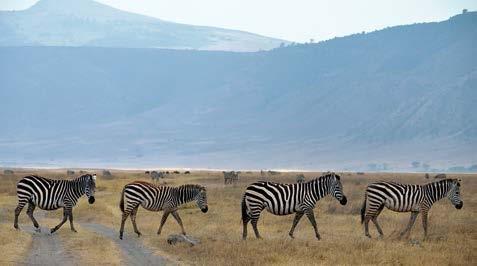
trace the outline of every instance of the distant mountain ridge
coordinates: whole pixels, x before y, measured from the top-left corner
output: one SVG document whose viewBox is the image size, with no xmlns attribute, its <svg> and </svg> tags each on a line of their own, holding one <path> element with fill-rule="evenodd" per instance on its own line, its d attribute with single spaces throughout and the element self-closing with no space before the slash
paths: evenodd
<svg viewBox="0 0 477 266">
<path fill-rule="evenodd" d="M 316 44 L 296 45 L 264 52 L 243 53 L 149 49 L 45 47 L 0 47 L 0 97 L 3 101 L 0 116 L 0 165 L 21 165 L 37 163 L 46 165 L 144 167 L 176 167 L 265 169 L 269 168 L 359 170 L 379 169 L 388 171 L 466 169 L 477 163 L 477 56 L 477 13 L 469 12 L 438 23 L 426 23 L 394 27 L 366 34 L 357 34 Z M 415 169 L 411 165 L 415 160 L 427 168 Z"/>
<path fill-rule="evenodd" d="M 142 48 L 193 49 L 202 50 L 249 51 L 268 50 L 289 42 L 241 31 L 210 27 L 190 25 L 175 23 L 119 10 L 91 0 L 41 0 L 29 8 L 22 11 L 0 11 L 0 46 L 76 46 L 113 47 Z"/>
</svg>

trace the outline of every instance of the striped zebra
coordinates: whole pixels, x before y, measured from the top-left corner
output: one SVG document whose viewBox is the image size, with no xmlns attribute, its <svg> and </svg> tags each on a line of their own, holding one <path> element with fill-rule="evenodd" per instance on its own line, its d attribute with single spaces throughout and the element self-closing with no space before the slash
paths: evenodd
<svg viewBox="0 0 477 266">
<path fill-rule="evenodd" d="M 313 210 L 317 201 L 329 194 L 336 198 L 342 205 L 346 205 L 347 200 L 343 192 L 340 176 L 334 173 L 328 174 L 303 183 L 287 184 L 282 184 L 262 181 L 254 183 L 248 186 L 243 196 L 242 205 L 243 239 L 245 240 L 247 236 L 247 225 L 250 220 L 256 236 L 261 239 L 257 226 L 258 220 L 263 209 L 265 209 L 271 213 L 277 215 L 288 215 L 296 212 L 295 218 L 289 234 L 290 237 L 294 238 L 293 234 L 296 226 L 305 213 L 314 228 L 316 238 L 320 240 L 320 235 L 317 228 Z"/>
<path fill-rule="evenodd" d="M 34 210 L 37 206 L 41 209 L 46 210 L 55 210 L 63 207 L 63 220 L 56 226 L 49 231 L 52 233 L 56 232 L 69 218 L 71 230 L 76 233 L 73 223 L 73 215 L 72 210 L 81 196 L 86 194 L 89 203 L 92 204 L 96 201 L 94 196 L 96 184 L 96 175 L 86 174 L 72 180 L 54 180 L 34 175 L 27 176 L 21 179 L 17 184 L 17 188 L 18 204 L 15 210 L 14 228 L 18 229 L 18 217 L 25 205 L 28 204 L 27 214 L 32 221 L 36 231 L 40 231 L 39 225 L 33 215 Z"/>
<path fill-rule="evenodd" d="M 446 196 L 457 209 L 462 209 L 463 203 L 460 197 L 460 180 L 454 179 L 445 179 L 440 181 L 421 185 L 401 184 L 393 182 L 378 182 L 370 184 L 367 188 L 365 194 L 365 199 L 361 211 L 361 221 L 365 226 L 365 236 L 370 237 L 368 226 L 370 220 L 374 223 L 380 236 L 383 237 L 383 232 L 376 219 L 384 207 L 397 212 L 411 212 L 410 220 L 405 230 L 399 235 L 401 237 L 408 233 L 413 226 L 418 214 L 421 212 L 425 238 L 427 235 L 427 229 L 428 213 L 433 204 Z"/>
<path fill-rule="evenodd" d="M 205 213 L 208 211 L 206 188 L 202 186 L 193 184 L 188 184 L 177 187 L 159 186 L 149 183 L 141 181 L 136 181 L 126 185 L 123 189 L 120 201 L 120 208 L 122 212 L 122 218 L 119 238 L 123 239 L 124 225 L 126 220 L 129 215 L 131 216 L 131 221 L 135 232 L 139 237 L 141 234 L 137 228 L 136 221 L 136 215 L 140 204 L 145 209 L 151 211 L 164 211 L 157 234 L 160 234 L 163 226 L 170 213 L 180 226 L 183 234 L 186 234 L 180 217 L 177 211 L 179 206 L 185 203 L 195 200 L 198 207 Z"/>
<path fill-rule="evenodd" d="M 239 172 L 232 171 L 228 172 L 223 171 L 224 179 L 224 184 L 234 184 L 238 181 L 239 177 Z"/>
</svg>

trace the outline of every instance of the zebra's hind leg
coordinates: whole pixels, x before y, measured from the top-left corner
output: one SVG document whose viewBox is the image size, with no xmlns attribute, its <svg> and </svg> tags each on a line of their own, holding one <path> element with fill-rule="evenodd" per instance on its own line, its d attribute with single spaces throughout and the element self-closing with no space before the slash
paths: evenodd
<svg viewBox="0 0 477 266">
<path fill-rule="evenodd" d="M 412 211 L 411 216 L 408 224 L 406 228 L 402 233 L 401 231 L 399 238 L 401 238 L 405 235 L 408 234 L 413 226 L 419 212 Z"/>
<path fill-rule="evenodd" d="M 68 212 L 67 214 L 66 208 L 64 208 L 63 215 L 63 220 L 59 223 L 61 224 L 59 224 L 50 230 L 50 233 L 53 233 L 57 231 L 67 220 Z"/>
<path fill-rule="evenodd" d="M 30 218 L 32 221 L 35 228 L 35 231 L 39 232 L 41 231 L 39 227 L 39 225 L 35 218 L 34 219 L 33 213 L 36 207 L 32 202 L 29 202 L 28 205 L 27 214 Z"/>
<path fill-rule="evenodd" d="M 383 232 L 379 224 L 378 225 L 377 217 L 378 216 L 374 217 L 373 216 L 372 221 L 376 227 L 379 234 L 379 237 L 382 238 L 383 236 Z"/>
<path fill-rule="evenodd" d="M 310 209 L 305 211 L 308 218 L 314 229 L 316 238 L 319 240 L 321 239 L 321 237 L 318 231 L 317 224 L 315 219 L 313 210 Z"/>
<path fill-rule="evenodd" d="M 138 206 L 132 210 L 131 215 L 130 214 L 132 224 L 134 229 L 134 231 L 138 236 L 139 238 L 142 235 L 140 231 L 138 229 L 136 223 L 136 215 L 138 210 Z"/>
<path fill-rule="evenodd" d="M 18 224 L 18 218 L 22 210 L 27 203 L 29 201 L 25 200 L 19 200 L 19 202 L 15 210 L 14 224 L 14 228 L 17 229 L 19 229 Z"/>
<path fill-rule="evenodd" d="M 294 219 L 292 226 L 292 227 L 290 230 L 289 235 L 292 239 L 293 238 L 295 237 L 293 236 L 295 228 L 300 220 L 304 214 L 303 212 L 297 212 Z"/>
<path fill-rule="evenodd" d="M 120 232 L 119 238 L 122 239 L 123 239 L 123 235 L 125 222 L 128 216 L 129 216 L 129 212 L 123 212 L 122 217 L 121 223 Z"/>
<path fill-rule="evenodd" d="M 243 240 L 246 240 L 248 232 L 247 234 L 247 227 L 250 220 L 250 216 L 249 218 L 248 215 L 247 216 L 243 218 Z"/>
<path fill-rule="evenodd" d="M 257 226 L 258 221 L 259 217 L 260 216 L 256 216 L 251 218 L 251 223 L 255 234 L 257 239 L 261 239 L 262 238 L 259 233 Z"/>
</svg>

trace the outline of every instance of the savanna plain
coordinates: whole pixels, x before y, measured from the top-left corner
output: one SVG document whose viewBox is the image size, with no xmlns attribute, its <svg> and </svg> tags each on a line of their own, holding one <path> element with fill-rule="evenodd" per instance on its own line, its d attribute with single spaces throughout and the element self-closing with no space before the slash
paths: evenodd
<svg viewBox="0 0 477 266">
<path fill-rule="evenodd" d="M 370 222 L 371 239 L 365 238 L 359 215 L 366 186 L 373 181 L 386 180 L 417 184 L 436 181 L 418 173 L 365 173 L 359 175 L 355 173 L 340 173 L 345 195 L 349 198 L 346 207 L 330 196 L 318 201 L 315 214 L 322 240 L 316 240 L 312 227 L 305 216 L 295 230 L 295 239 L 291 239 L 288 235 L 294 216 L 274 216 L 264 210 L 258 224 L 263 239 L 256 239 L 249 223 L 249 236 L 246 241 L 242 241 L 241 198 L 247 185 L 258 180 L 265 180 L 287 183 L 295 182 L 296 173 L 289 172 L 261 177 L 259 172 L 242 172 L 236 185 L 224 185 L 222 172 L 202 171 L 191 171 L 191 174 L 170 174 L 157 184 L 174 186 L 190 183 L 205 185 L 207 189 L 209 211 L 203 214 L 193 202 L 182 206 L 179 211 L 187 234 L 199 239 L 201 243 L 193 247 L 186 244 L 169 245 L 166 240 L 168 235 L 180 233 L 180 227 L 171 216 L 166 223 L 160 236 L 156 234 L 162 214 L 139 209 L 137 220 L 138 227 L 143 235 L 139 238 L 134 234 L 130 220 L 126 221 L 124 242 L 138 242 L 156 255 L 166 259 L 170 264 L 203 265 L 356 265 L 368 264 L 415 265 L 477 265 L 477 174 L 449 174 L 448 177 L 462 179 L 461 195 L 465 206 L 460 210 L 455 209 L 447 198 L 443 199 L 434 205 L 429 214 L 429 235 L 425 240 L 419 215 L 409 238 L 399 239 L 398 235 L 405 227 L 410 217 L 410 213 L 396 213 L 385 209 L 379 217 L 385 238 L 379 239 L 374 225 Z M 59 252 L 65 253 L 69 264 L 111 264 L 115 265 L 128 264 L 125 254 L 125 248 L 118 239 L 121 214 L 118 204 L 123 186 L 134 180 L 153 181 L 142 171 L 127 171 L 111 170 L 112 176 L 102 176 L 102 170 L 88 169 L 89 173 L 97 173 L 96 203 L 89 205 L 86 198 L 82 197 L 73 211 L 77 233 L 71 232 L 67 222 L 53 236 Z M 49 170 L 17 169 L 13 175 L 0 174 L 0 265 L 29 264 L 41 238 L 53 237 L 45 233 L 40 235 L 33 231 L 33 226 L 24 209 L 20 217 L 20 231 L 13 228 L 14 210 L 17 204 L 16 184 L 24 175 L 35 174 L 56 179 L 72 179 L 66 176 L 66 169 Z M 59 223 L 62 217 L 62 210 L 47 212 L 36 208 L 35 215 L 43 228 L 50 228 Z M 114 230 L 114 235 L 103 235 L 91 229 L 91 224 Z M 320 173 L 305 172 L 306 180 L 318 177 Z"/>
</svg>

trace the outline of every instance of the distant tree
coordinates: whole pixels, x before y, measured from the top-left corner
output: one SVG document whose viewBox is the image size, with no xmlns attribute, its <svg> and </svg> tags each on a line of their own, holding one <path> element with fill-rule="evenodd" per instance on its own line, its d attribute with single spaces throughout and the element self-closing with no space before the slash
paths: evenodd
<svg viewBox="0 0 477 266">
<path fill-rule="evenodd" d="M 314 43 L 314 39 L 312 37 L 310 40 L 310 43 Z"/>
<path fill-rule="evenodd" d="M 468 9 L 463 9 L 462 12 L 462 14 L 466 14 L 468 11 Z"/>
<path fill-rule="evenodd" d="M 285 47 L 285 43 L 283 42 L 280 43 L 280 48 L 284 48 Z"/>
<path fill-rule="evenodd" d="M 475 164 L 471 166 L 467 169 L 472 172 L 477 172 L 477 164 Z"/>
<path fill-rule="evenodd" d="M 420 162 L 416 161 L 414 161 L 411 163 L 413 168 L 419 168 L 420 166 Z"/>
</svg>

